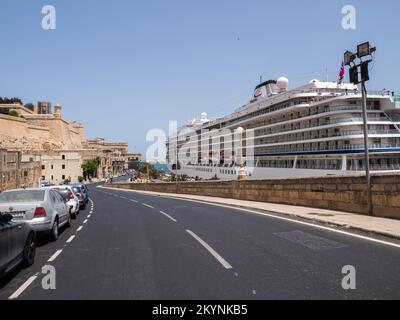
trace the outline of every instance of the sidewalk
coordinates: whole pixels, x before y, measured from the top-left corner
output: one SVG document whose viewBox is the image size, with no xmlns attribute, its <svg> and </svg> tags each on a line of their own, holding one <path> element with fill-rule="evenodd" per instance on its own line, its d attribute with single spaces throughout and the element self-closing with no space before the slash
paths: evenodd
<svg viewBox="0 0 400 320">
<path fill-rule="evenodd" d="M 248 209 L 275 213 L 289 217 L 305 219 L 324 224 L 331 225 L 338 227 L 368 232 L 393 238 L 400 239 L 400 220 L 396 220 L 384 218 L 374 217 L 338 211 L 329 210 L 306 207 L 296 206 L 259 202 L 224 198 L 204 196 L 189 195 L 169 193 L 164 193 L 124 189 L 118 188 L 112 188 L 99 186 L 99 188 L 119 190 L 158 196 L 168 197 L 193 200 Z"/>
</svg>

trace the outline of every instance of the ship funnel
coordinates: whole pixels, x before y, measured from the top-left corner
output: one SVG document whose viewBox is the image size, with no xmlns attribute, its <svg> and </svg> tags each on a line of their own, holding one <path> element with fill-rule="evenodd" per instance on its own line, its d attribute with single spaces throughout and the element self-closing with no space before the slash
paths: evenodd
<svg viewBox="0 0 400 320">
<path fill-rule="evenodd" d="M 256 99 L 262 97 L 270 96 L 279 92 L 279 88 L 277 86 L 277 81 L 273 80 L 269 80 L 267 81 L 262 83 L 257 86 L 256 87 L 254 93 L 254 98 Z"/>
</svg>

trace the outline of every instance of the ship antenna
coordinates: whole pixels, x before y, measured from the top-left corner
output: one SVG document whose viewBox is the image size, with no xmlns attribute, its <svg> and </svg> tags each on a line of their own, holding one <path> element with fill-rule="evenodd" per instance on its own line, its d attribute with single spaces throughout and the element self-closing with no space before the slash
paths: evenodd
<svg viewBox="0 0 400 320">
<path fill-rule="evenodd" d="M 260 75 L 260 85 L 262 82 L 262 75 Z"/>
</svg>

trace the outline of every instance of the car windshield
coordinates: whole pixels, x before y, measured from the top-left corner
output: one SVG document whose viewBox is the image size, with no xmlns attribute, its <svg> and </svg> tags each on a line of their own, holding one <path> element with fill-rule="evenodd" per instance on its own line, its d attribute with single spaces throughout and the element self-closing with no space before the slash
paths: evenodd
<svg viewBox="0 0 400 320">
<path fill-rule="evenodd" d="M 0 194 L 0 203 L 19 202 L 24 202 L 43 201 L 44 199 L 45 191 L 41 190 L 15 190 L 17 191 L 13 191 L 5 192 Z"/>
</svg>

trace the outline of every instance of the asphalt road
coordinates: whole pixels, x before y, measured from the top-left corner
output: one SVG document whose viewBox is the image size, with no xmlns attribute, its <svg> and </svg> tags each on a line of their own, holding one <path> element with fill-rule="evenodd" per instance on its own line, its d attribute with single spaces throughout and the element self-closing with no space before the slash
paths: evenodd
<svg viewBox="0 0 400 320">
<path fill-rule="evenodd" d="M 125 191 L 103 189 L 90 186 L 93 213 L 90 206 L 74 221 L 72 227 L 64 231 L 56 243 L 40 242 L 35 264 L 27 269 L 15 271 L 0 282 L 0 299 L 7 299 L 11 296 L 18 299 L 182 299 L 400 299 L 400 247 L 372 241 L 301 223 L 203 203 L 146 195 Z M 342 289 L 342 268 L 349 265 L 354 266 L 356 273 L 356 290 L 346 290 Z M 45 275 L 41 272 L 44 265 L 52 265 L 56 271 L 56 290 L 44 290 L 41 283 Z"/>
</svg>

